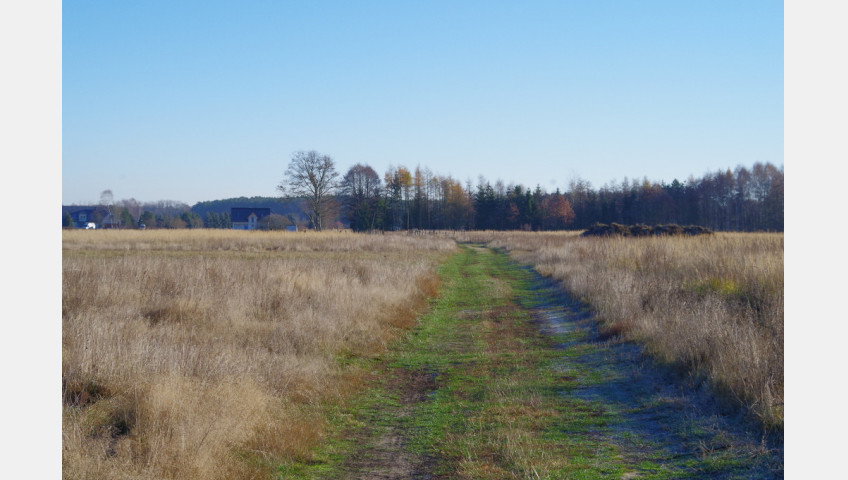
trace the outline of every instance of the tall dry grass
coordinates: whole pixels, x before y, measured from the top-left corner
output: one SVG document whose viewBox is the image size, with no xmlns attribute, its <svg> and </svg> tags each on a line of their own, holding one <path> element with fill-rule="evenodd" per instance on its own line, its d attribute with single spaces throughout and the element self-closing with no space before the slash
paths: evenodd
<svg viewBox="0 0 848 480">
<path fill-rule="evenodd" d="M 709 379 L 719 397 L 732 402 L 757 416 L 764 426 L 783 428 L 784 342 L 783 234 L 723 233 L 693 237 L 586 238 L 574 233 L 511 233 L 496 234 L 489 245 L 507 248 L 517 260 L 534 265 L 539 272 L 560 281 L 566 289 L 591 305 L 601 322 L 602 333 L 609 336 L 619 335 L 645 344 L 649 353 L 664 361 L 683 366 L 693 375 Z"/>
<path fill-rule="evenodd" d="M 62 311 L 63 315 L 63 476 L 68 479 L 113 478 L 177 478 L 181 479 L 266 478 L 282 458 L 307 457 L 324 433 L 324 410 L 336 400 L 360 388 L 365 373 L 338 360 L 346 356 L 376 356 L 405 329 L 413 325 L 416 317 L 439 286 L 434 266 L 455 247 L 452 241 L 399 235 L 372 236 L 348 234 L 282 233 L 219 231 L 69 231 L 63 233 Z"/>
</svg>

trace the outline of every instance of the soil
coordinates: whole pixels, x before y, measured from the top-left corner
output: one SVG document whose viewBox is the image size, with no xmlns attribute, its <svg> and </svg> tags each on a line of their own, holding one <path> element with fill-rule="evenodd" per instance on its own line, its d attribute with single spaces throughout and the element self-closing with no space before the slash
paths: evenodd
<svg viewBox="0 0 848 480">
<path fill-rule="evenodd" d="M 395 369 L 389 380 L 387 389 L 389 394 L 397 397 L 400 405 L 386 405 L 391 412 L 381 412 L 381 417 L 394 419 L 394 423 L 387 425 L 372 425 L 370 430 L 358 443 L 362 446 L 355 457 L 349 460 L 343 468 L 346 479 L 367 480 L 422 480 L 439 478 L 429 473 L 434 470 L 436 459 L 412 453 L 407 447 L 409 437 L 404 427 L 404 419 L 409 417 L 416 404 L 423 401 L 436 389 L 435 375 L 429 372 Z"/>
</svg>

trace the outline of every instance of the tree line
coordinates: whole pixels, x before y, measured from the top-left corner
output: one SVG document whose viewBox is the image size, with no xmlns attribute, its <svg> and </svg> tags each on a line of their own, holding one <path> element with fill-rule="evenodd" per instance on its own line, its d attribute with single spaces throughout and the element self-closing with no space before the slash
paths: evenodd
<svg viewBox="0 0 848 480">
<path fill-rule="evenodd" d="M 356 231 L 471 229 L 490 230 L 534 230 L 587 229 L 596 224 L 697 225 L 717 231 L 784 231 L 783 169 L 768 163 L 756 163 L 750 168 L 741 166 L 669 183 L 627 179 L 595 188 L 586 180 L 573 179 L 565 191 L 546 192 L 539 186 L 531 188 L 501 181 L 490 182 L 480 175 L 475 183 L 433 173 L 428 167 L 391 166 L 381 175 L 367 164 L 357 163 L 341 175 L 330 155 L 311 151 L 295 153 L 278 187 L 284 197 L 246 197 L 200 202 L 193 206 L 170 200 L 142 203 L 132 199 L 113 202 L 110 190 L 102 192 L 95 220 L 110 215 L 116 228 L 137 228 L 143 224 L 147 228 L 231 228 L 230 209 L 234 207 L 269 207 L 273 215 L 261 227 L 269 229 L 283 229 L 293 224 L 318 230 L 329 228 L 350 228 Z M 63 212 L 63 227 L 71 225 L 69 214 Z"/>
<path fill-rule="evenodd" d="M 620 184 L 593 190 L 587 182 L 573 181 L 569 187 L 568 197 L 575 211 L 576 217 L 574 228 L 587 228 L 594 223 L 651 224 L 662 224 L 699 225 L 718 231 L 784 231 L 784 171 L 769 163 L 758 163 L 749 169 L 743 166 L 709 173 L 700 178 L 691 177 L 683 183 L 675 179 L 670 183 L 657 183 L 646 180 L 630 182 L 626 179 Z"/>
<path fill-rule="evenodd" d="M 74 225 L 71 210 L 82 209 L 89 209 L 94 210 L 88 220 L 100 226 L 108 223 L 108 228 L 123 229 L 148 228 L 163 228 L 167 229 L 182 228 L 230 228 L 231 224 L 228 212 L 209 212 L 204 217 L 194 212 L 188 204 L 179 201 L 163 200 L 152 202 L 140 202 L 132 198 L 118 201 L 111 201 L 111 191 L 107 190 L 101 196 L 101 202 L 95 205 L 74 205 L 63 207 L 62 228 L 70 228 Z"/>
<path fill-rule="evenodd" d="M 319 230 L 340 219 L 354 231 L 416 229 L 452 229 L 531 230 L 585 229 L 597 223 L 698 225 L 719 231 L 783 231 L 783 169 L 768 163 L 755 163 L 751 169 L 742 166 L 706 174 L 700 178 L 691 177 L 683 182 L 676 179 L 670 183 L 628 180 L 594 189 L 589 182 L 580 179 L 572 180 L 567 191 L 546 192 L 538 185 L 532 189 L 498 180 L 493 184 L 482 176 L 474 184 L 435 174 L 427 168 L 390 167 L 382 177 L 368 164 L 357 163 L 341 176 L 335 169 L 335 164 L 330 156 L 311 151 L 295 153 L 278 188 L 284 195 L 303 199 L 311 227 Z"/>
</svg>

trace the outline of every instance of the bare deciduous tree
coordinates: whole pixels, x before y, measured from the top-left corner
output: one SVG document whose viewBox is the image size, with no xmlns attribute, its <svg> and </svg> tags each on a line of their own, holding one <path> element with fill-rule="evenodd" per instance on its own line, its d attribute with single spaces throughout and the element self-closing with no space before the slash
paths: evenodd
<svg viewBox="0 0 848 480">
<path fill-rule="evenodd" d="M 304 198 L 307 204 L 306 214 L 316 230 L 322 230 L 324 220 L 330 206 L 330 198 L 337 188 L 337 179 L 339 175 L 335 168 L 335 163 L 331 157 L 312 150 L 308 152 L 300 151 L 294 153 L 283 180 L 277 187 L 285 196 Z"/>
</svg>

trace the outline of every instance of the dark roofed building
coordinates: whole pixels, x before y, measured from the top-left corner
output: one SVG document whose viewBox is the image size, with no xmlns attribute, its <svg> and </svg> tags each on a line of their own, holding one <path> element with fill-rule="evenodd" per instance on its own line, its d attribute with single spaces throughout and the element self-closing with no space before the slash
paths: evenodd
<svg viewBox="0 0 848 480">
<path fill-rule="evenodd" d="M 69 214 L 72 220 L 74 228 L 86 228 L 89 223 L 95 223 L 97 228 L 102 228 L 104 220 L 108 216 L 108 212 L 101 206 L 62 206 L 62 215 Z"/>
<path fill-rule="evenodd" d="M 249 230 L 253 230 L 261 227 L 262 222 L 268 223 L 267 222 L 271 214 L 270 208 L 249 208 L 233 207 L 231 210 L 230 217 L 233 229 Z"/>
</svg>

